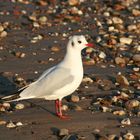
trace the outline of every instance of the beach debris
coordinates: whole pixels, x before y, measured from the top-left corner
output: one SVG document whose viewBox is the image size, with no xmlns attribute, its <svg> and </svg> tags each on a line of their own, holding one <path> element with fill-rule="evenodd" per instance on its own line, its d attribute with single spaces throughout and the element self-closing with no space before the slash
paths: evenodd
<svg viewBox="0 0 140 140">
<path fill-rule="evenodd" d="M 16 124 L 11 121 L 8 123 L 7 123 L 6 127 L 9 128 L 15 128 L 16 126 Z"/>
</svg>

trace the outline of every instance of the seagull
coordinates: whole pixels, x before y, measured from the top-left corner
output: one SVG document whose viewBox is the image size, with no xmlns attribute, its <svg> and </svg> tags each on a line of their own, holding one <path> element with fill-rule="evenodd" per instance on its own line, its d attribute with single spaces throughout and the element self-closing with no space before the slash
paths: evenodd
<svg viewBox="0 0 140 140">
<path fill-rule="evenodd" d="M 48 69 L 34 82 L 18 90 L 18 93 L 14 95 L 7 96 L 2 98 L 4 100 L 10 99 L 14 97 L 14 100 L 11 101 L 16 101 L 28 99 L 37 98 L 43 98 L 46 100 L 55 100 L 55 106 L 56 114 L 59 118 L 64 119 L 68 117 L 62 114 L 62 99 L 67 96 L 73 93 L 79 86 L 83 78 L 83 68 L 81 52 L 84 48 L 89 47 L 93 47 L 93 44 L 87 42 L 85 36 L 83 35 L 73 35 L 69 40 L 67 46 L 66 54 L 63 60 L 58 64 Z"/>
</svg>

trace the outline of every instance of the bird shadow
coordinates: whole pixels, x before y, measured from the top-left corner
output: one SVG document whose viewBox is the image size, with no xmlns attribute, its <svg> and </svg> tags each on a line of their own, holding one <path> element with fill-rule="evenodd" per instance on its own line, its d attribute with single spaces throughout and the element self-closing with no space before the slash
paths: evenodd
<svg viewBox="0 0 140 140">
<path fill-rule="evenodd" d="M 18 87 L 17 89 L 17 86 L 6 77 L 1 73 L 0 74 L 0 97 L 4 97 L 5 96 L 10 95 L 16 91 L 17 91 Z"/>
<path fill-rule="evenodd" d="M 53 112 L 49 110 L 41 105 L 34 103 L 33 102 L 29 100 L 25 100 L 25 102 L 30 103 L 30 107 L 37 107 L 42 109 L 43 110 L 44 110 L 53 115 L 55 116 L 57 115 Z"/>
</svg>

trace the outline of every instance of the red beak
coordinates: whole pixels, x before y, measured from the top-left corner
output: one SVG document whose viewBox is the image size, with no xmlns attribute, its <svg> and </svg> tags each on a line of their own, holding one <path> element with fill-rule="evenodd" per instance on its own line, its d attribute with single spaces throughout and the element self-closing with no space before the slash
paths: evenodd
<svg viewBox="0 0 140 140">
<path fill-rule="evenodd" d="M 93 47 L 95 46 L 91 43 L 87 43 L 89 44 L 85 44 L 85 46 L 89 47 Z"/>
</svg>

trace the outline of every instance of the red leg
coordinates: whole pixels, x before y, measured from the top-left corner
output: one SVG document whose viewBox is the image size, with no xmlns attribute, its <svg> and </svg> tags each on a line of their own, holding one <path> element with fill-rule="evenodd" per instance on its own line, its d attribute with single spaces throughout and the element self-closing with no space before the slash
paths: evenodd
<svg viewBox="0 0 140 140">
<path fill-rule="evenodd" d="M 62 104 L 61 100 L 57 99 L 56 101 L 55 99 L 55 107 L 57 116 L 62 119 L 69 119 L 69 117 L 62 114 L 62 108 L 61 110 Z"/>
</svg>

